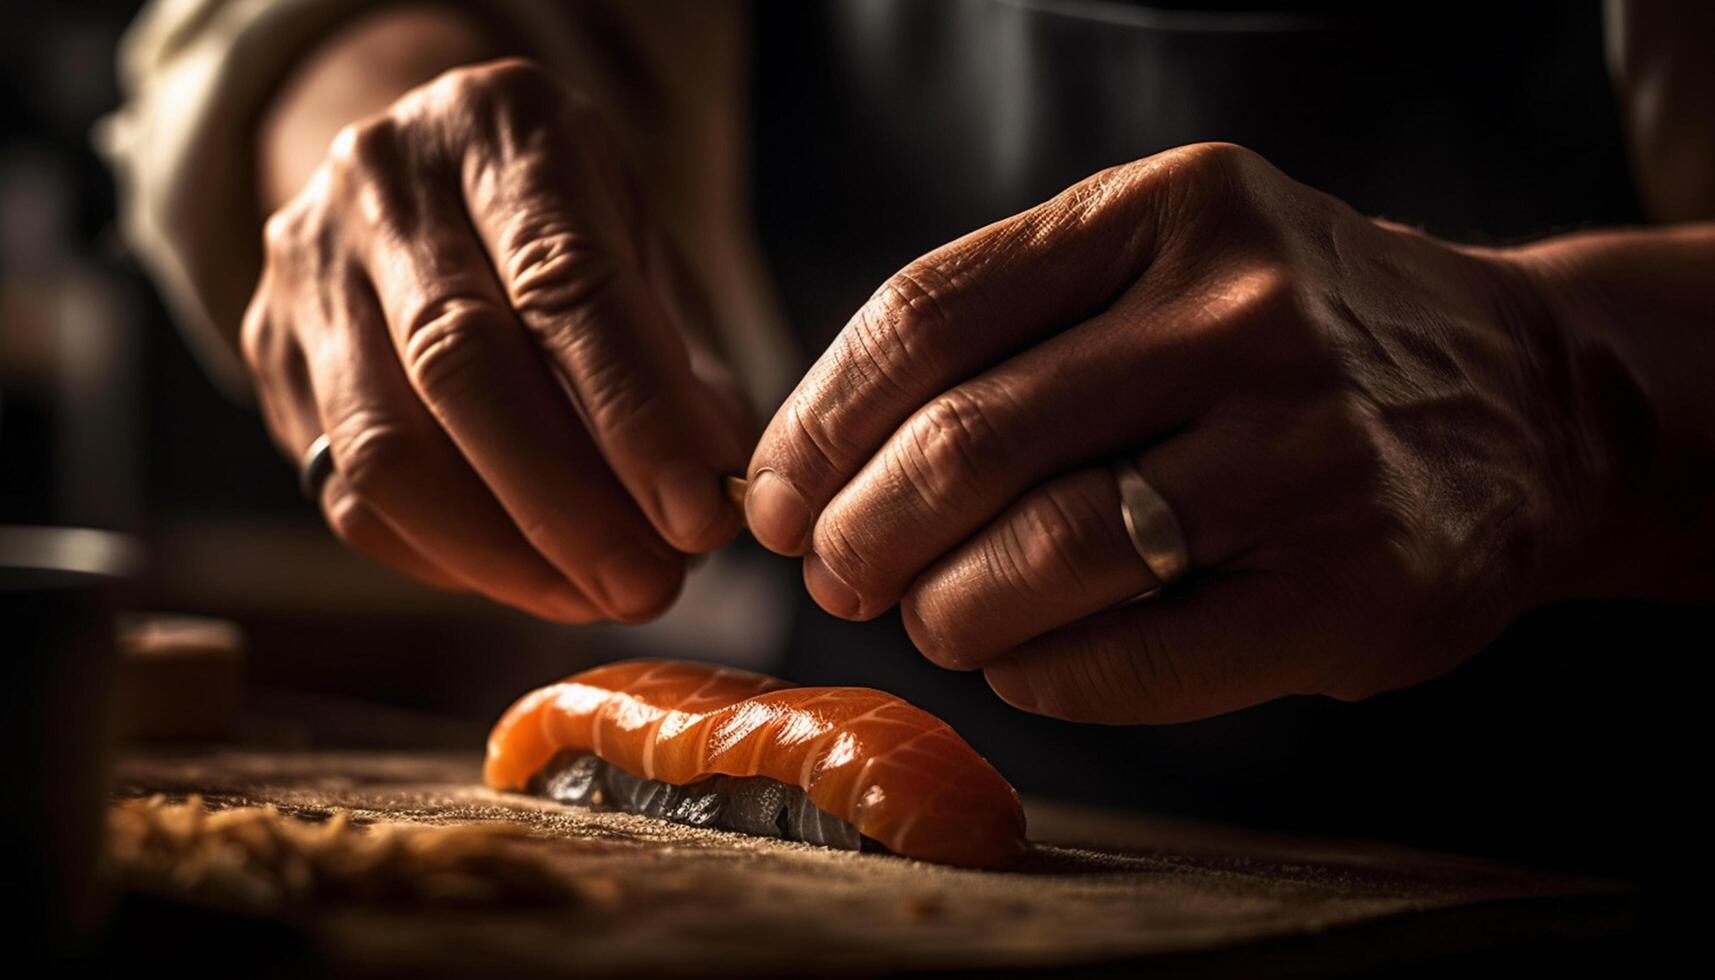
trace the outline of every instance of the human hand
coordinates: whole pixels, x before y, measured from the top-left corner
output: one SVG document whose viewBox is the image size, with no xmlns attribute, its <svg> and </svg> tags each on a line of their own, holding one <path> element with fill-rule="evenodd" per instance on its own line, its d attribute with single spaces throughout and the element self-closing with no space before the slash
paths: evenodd
<svg viewBox="0 0 1715 980">
<path fill-rule="evenodd" d="M 825 610 L 848 619 L 871 619 L 899 602 L 908 632 L 926 657 L 948 668 L 981 668 L 996 693 L 1017 707 L 1069 719 L 1116 723 L 1189 720 L 1298 692 L 1355 698 L 1428 679 L 1467 659 L 1519 612 L 1554 595 L 1588 525 L 1586 484 L 1604 451 L 1566 389 L 1566 352 L 1533 289 L 1502 253 L 1463 249 L 1362 216 L 1234 146 L 1211 144 L 1181 148 L 1098 174 L 1041 206 L 966 236 L 906 266 L 859 311 L 772 420 L 750 464 L 749 526 L 765 546 L 805 558 L 805 584 Z M 1151 600 L 1126 602 L 1158 585 L 1127 537 L 1110 461 L 1129 457 L 1177 515 L 1190 553 L 1191 576 Z"/>
<path fill-rule="evenodd" d="M 683 582 L 683 553 L 711 550 L 737 534 L 740 517 L 721 490 L 721 474 L 737 471 L 747 446 L 737 390 L 699 340 L 700 295 L 645 212 L 620 152 L 594 110 L 527 62 L 508 60 L 454 70 L 398 99 L 387 111 L 345 127 L 305 188 L 267 221 L 265 267 L 244 320 L 241 344 L 272 436 L 294 462 L 325 431 L 336 469 L 320 493 L 328 524 L 351 546 L 431 585 L 474 590 L 542 617 L 571 622 L 647 619 L 666 608 Z"/>
</svg>

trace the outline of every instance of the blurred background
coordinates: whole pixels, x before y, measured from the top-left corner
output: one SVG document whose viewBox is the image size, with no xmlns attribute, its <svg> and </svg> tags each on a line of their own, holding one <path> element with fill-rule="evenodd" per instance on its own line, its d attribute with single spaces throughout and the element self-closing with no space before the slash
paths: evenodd
<svg viewBox="0 0 1715 980">
<path fill-rule="evenodd" d="M 286 741 L 473 746 L 511 697 L 594 659 L 640 652 L 688 652 L 777 669 L 806 682 L 870 683 L 898 691 L 954 722 L 1026 791 L 1285 828 L 1381 837 L 1574 869 L 1641 877 L 1675 838 L 1662 830 L 1683 817 L 1694 706 L 1681 672 L 1709 651 L 1705 616 L 1601 604 L 1533 616 L 1454 677 L 1357 705 L 1297 698 L 1203 723 L 1163 729 L 1088 729 L 1021 716 L 988 697 L 978 677 L 940 673 L 908 653 L 895 617 L 858 627 L 803 610 L 796 569 L 743 551 L 731 558 L 790 588 L 708 585 L 649 631 L 551 628 L 470 599 L 430 593 L 344 551 L 322 526 L 250 409 L 215 390 L 114 234 L 112 178 L 88 147 L 90 126 L 117 103 L 113 50 L 136 2 L 0 5 L 0 523 L 115 528 L 141 537 L 150 559 L 132 606 L 234 619 L 247 633 L 246 722 Z M 1116 42 L 1085 33 L 1093 22 L 1013 3 L 970 45 L 943 34 L 949 19 L 917 4 L 763 3 L 756 42 L 755 182 L 762 232 L 792 319 L 810 350 L 819 349 L 882 277 L 925 248 L 1038 200 L 1094 169 L 1198 138 L 1247 142 L 1297 178 L 1380 213 L 1462 240 L 1498 242 L 1637 217 L 1602 68 L 1599 4 L 1514 5 L 1504 10 L 1422 13 L 1396 28 L 1247 34 L 1217 49 L 1160 25 Z M 1106 43 L 1132 44 L 1151 56 L 1117 85 L 1088 54 Z M 877 37 L 914 41 L 885 64 L 874 60 Z M 974 90 L 995 112 L 965 111 Z M 1177 96 L 1199 90 L 1202 109 Z"/>
</svg>

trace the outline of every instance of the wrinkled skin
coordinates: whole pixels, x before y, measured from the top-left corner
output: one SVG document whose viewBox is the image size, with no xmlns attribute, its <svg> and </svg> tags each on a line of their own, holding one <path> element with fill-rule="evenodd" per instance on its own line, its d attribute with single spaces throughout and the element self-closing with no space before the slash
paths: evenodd
<svg viewBox="0 0 1715 980">
<path fill-rule="evenodd" d="M 1201 717 L 1297 692 L 1353 698 L 1435 677 L 1470 656 L 1522 610 L 1579 591 L 1618 450 L 1575 380 L 1542 269 L 1508 252 L 1464 249 L 1359 215 L 1234 146 L 1186 146 L 1096 175 L 1043 205 L 949 244 L 894 275 L 859 312 L 778 412 L 750 461 L 749 523 L 765 546 L 805 558 L 806 585 L 830 613 L 865 620 L 897 606 L 923 654 L 948 668 L 981 669 L 1000 696 L 1024 709 L 1087 722 L 1173 721 Z M 717 476 L 740 469 L 748 442 L 732 383 L 706 345 L 701 299 L 641 202 L 627 163 L 595 112 L 524 61 L 458 68 L 343 131 L 313 179 L 268 222 L 265 267 L 243 326 L 242 343 L 271 432 L 291 460 L 326 431 L 337 467 L 319 501 L 332 528 L 353 547 L 430 584 L 474 591 L 556 621 L 645 620 L 668 606 L 682 581 L 684 553 L 714 549 L 738 531 Z M 1127 602 L 1157 585 L 1125 536 L 1110 461 L 1132 457 L 1182 521 L 1194 571 L 1158 598 Z"/>
<path fill-rule="evenodd" d="M 1115 723 L 1185 721 L 1299 692 L 1358 698 L 1439 675 L 1473 654 L 1520 612 L 1551 597 L 1590 523 L 1583 485 L 1600 479 L 1605 453 L 1566 391 L 1565 350 L 1527 272 L 1500 253 L 1457 248 L 1407 229 L 1367 219 L 1235 146 L 1186 146 L 1101 173 L 1036 208 L 964 237 L 906 266 L 859 311 L 775 416 L 750 464 L 749 525 L 767 547 L 804 558 L 805 583 L 825 610 L 867 620 L 899 604 L 910 635 L 925 656 L 944 667 L 983 670 L 996 693 L 1016 707 L 1072 720 Z M 1127 604 L 1157 584 L 1127 539 L 1109 461 L 1130 455 L 1181 520 L 1194 571 L 1159 597 Z"/>
<path fill-rule="evenodd" d="M 546 618 L 572 622 L 649 619 L 670 604 L 683 580 L 683 553 L 712 550 L 736 534 L 740 517 L 720 489 L 720 476 L 739 470 L 749 445 L 735 388 L 698 338 L 708 335 L 699 293 L 641 203 L 631 171 L 595 112 L 527 62 L 512 60 L 460 68 L 408 93 L 383 113 L 346 126 L 308 184 L 267 222 L 265 268 L 242 326 L 242 344 L 271 433 L 289 459 L 297 460 L 318 433 L 329 434 L 336 469 L 320 500 L 329 523 L 348 544 L 418 579 L 447 588 L 474 590 Z"/>
</svg>

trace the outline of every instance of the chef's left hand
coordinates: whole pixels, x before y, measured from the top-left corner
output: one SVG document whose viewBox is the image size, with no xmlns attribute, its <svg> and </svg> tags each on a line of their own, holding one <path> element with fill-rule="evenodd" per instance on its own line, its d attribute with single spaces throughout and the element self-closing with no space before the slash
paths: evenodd
<svg viewBox="0 0 1715 980">
<path fill-rule="evenodd" d="M 1503 251 L 1462 248 L 1361 216 L 1339 201 L 1292 181 L 1248 150 L 1215 144 L 1185 147 L 1098 174 L 1044 204 L 939 248 L 895 274 L 853 318 L 774 418 L 750 464 L 749 524 L 763 545 L 804 558 L 805 583 L 823 609 L 848 619 L 872 619 L 898 603 L 915 645 L 941 666 L 982 669 L 998 695 L 1021 708 L 1068 719 L 1119 723 L 1192 719 L 1299 692 L 1354 698 L 1428 679 L 1470 657 L 1520 611 L 1571 590 L 1610 451 L 1566 383 L 1567 350 L 1530 278 Z M 1130 458 L 1179 517 L 1192 572 L 1156 598 L 1126 603 L 1157 584 L 1127 537 L 1110 463 Z"/>
</svg>

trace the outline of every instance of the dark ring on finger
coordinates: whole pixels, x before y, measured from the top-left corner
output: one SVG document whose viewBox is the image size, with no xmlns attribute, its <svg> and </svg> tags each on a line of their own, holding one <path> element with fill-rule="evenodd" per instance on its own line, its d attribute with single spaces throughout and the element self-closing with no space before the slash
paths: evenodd
<svg viewBox="0 0 1715 980">
<path fill-rule="evenodd" d="M 319 500 L 323 486 L 335 470 L 329 437 L 324 433 L 316 438 L 305 451 L 299 466 L 299 486 L 304 495 L 313 502 Z"/>
</svg>

